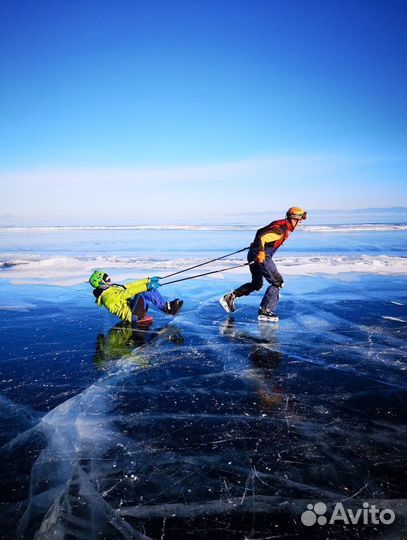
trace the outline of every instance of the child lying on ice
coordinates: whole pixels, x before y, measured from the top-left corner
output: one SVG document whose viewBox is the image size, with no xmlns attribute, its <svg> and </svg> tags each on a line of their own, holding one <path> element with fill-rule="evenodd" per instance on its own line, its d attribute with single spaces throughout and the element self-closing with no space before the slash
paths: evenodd
<svg viewBox="0 0 407 540">
<path fill-rule="evenodd" d="M 158 291 L 159 283 L 159 277 L 146 278 L 124 285 L 112 283 L 110 278 L 106 272 L 97 270 L 89 277 L 89 282 L 94 289 L 93 293 L 96 299 L 97 305 L 106 307 L 109 311 L 123 320 L 130 323 L 135 322 L 140 323 L 146 320 L 146 314 L 150 304 L 154 305 L 160 310 L 169 315 L 176 315 L 183 305 L 183 301 L 179 299 L 167 302 Z"/>
</svg>

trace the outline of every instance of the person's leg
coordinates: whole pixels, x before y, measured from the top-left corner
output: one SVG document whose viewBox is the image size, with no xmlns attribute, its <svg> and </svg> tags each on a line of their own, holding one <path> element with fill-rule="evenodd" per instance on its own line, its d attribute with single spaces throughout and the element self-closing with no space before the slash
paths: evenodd
<svg viewBox="0 0 407 540">
<path fill-rule="evenodd" d="M 141 297 L 141 301 L 144 303 L 146 313 L 150 305 L 154 305 L 160 310 L 164 312 L 165 314 L 174 316 L 179 312 L 183 305 L 183 301 L 177 298 L 169 302 L 166 301 L 160 293 L 156 290 L 152 290 L 140 294 L 136 297 Z"/>
<path fill-rule="evenodd" d="M 232 292 L 228 293 L 218 300 L 226 312 L 235 312 L 235 299 L 240 297 L 249 295 L 253 292 L 261 289 L 263 284 L 263 265 L 253 262 L 258 254 L 250 248 L 247 259 L 251 263 L 249 267 L 252 277 L 252 281 L 244 284 L 237 288 Z"/>
<path fill-rule="evenodd" d="M 145 302 L 148 308 L 150 304 L 151 304 L 155 306 L 159 309 L 163 311 L 167 304 L 167 302 L 160 293 L 156 290 L 149 290 L 151 291 L 144 292 L 139 294 L 138 296 L 142 296 L 143 297 Z"/>
<path fill-rule="evenodd" d="M 157 306 L 160 310 L 164 310 L 167 303 L 158 291 L 152 290 L 136 295 L 130 302 L 130 308 L 137 321 L 138 320 L 144 319 L 149 308 L 150 304 Z"/>
<path fill-rule="evenodd" d="M 263 285 L 263 279 L 261 269 L 259 268 L 260 264 L 255 263 L 249 267 L 252 275 L 252 281 L 244 284 L 239 287 L 233 291 L 234 296 L 238 297 L 250 295 L 252 292 L 257 291 L 261 289 Z"/>
<path fill-rule="evenodd" d="M 283 280 L 281 275 L 278 271 L 276 266 L 271 257 L 265 261 L 264 265 L 264 277 L 270 284 L 265 293 L 261 302 L 260 307 L 261 309 L 274 312 L 278 303 L 279 299 L 279 291 Z"/>
<path fill-rule="evenodd" d="M 236 297 L 246 296 L 251 294 L 252 292 L 257 291 L 261 289 L 263 285 L 262 269 L 262 265 L 255 262 L 249 266 L 252 278 L 251 282 L 246 283 L 242 285 L 233 291 L 233 295 Z M 248 262 L 252 262 L 256 258 L 257 254 L 255 251 L 250 249 L 247 258 Z"/>
<path fill-rule="evenodd" d="M 133 314 L 133 320 L 140 320 L 144 319 L 145 316 L 148 309 L 148 306 L 147 306 L 142 294 L 138 294 L 131 300 L 130 305 L 131 310 Z"/>
</svg>

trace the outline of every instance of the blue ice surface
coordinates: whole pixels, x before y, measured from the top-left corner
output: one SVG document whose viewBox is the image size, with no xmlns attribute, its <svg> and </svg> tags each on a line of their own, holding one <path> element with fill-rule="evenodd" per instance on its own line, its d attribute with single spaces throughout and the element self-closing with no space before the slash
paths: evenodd
<svg viewBox="0 0 407 540">
<path fill-rule="evenodd" d="M 231 539 L 278 537 L 318 538 L 319 531 L 305 529 L 299 518 L 307 502 L 322 501 L 328 504 L 342 500 L 401 499 L 405 497 L 406 415 L 406 360 L 407 296 L 404 277 L 345 275 L 339 276 L 287 276 L 279 307 L 280 324 L 259 324 L 256 319 L 261 293 L 239 299 L 235 315 L 227 315 L 218 304 L 218 297 L 243 282 L 241 277 L 193 280 L 161 288 L 163 295 L 185 299 L 183 311 L 173 320 L 157 312 L 150 331 L 130 331 L 107 312 L 95 306 L 89 287 L 14 286 L 0 280 L 2 334 L 0 340 L 1 534 L 6 538 L 99 538 Z M 402 539 L 405 514 L 389 529 L 349 530 L 339 526 L 330 528 L 331 538 L 374 538 L 384 533 Z"/>
</svg>

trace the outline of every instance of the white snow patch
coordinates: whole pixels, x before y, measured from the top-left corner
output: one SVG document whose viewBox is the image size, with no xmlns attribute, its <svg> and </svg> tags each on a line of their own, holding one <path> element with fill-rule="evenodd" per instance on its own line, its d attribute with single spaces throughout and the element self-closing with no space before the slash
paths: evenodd
<svg viewBox="0 0 407 540">
<path fill-rule="evenodd" d="M 383 319 L 394 321 L 398 322 L 407 323 L 407 321 L 403 319 L 395 317 L 387 316 L 382 316 Z"/>
<path fill-rule="evenodd" d="M 84 231 L 116 231 L 129 230 L 188 231 L 239 231 L 243 230 L 256 231 L 262 224 L 242 224 L 184 225 L 170 224 L 148 225 L 116 226 L 44 226 L 22 227 L 0 227 L 0 232 L 13 234 L 16 233 L 45 232 Z M 300 232 L 324 233 L 374 232 L 399 231 L 407 231 L 407 224 L 386 223 L 382 224 L 353 224 L 331 225 L 307 225 L 303 222 Z"/>
<path fill-rule="evenodd" d="M 44 284 L 70 286 L 86 282 L 94 269 L 102 269 L 111 275 L 115 283 L 156 275 L 161 276 L 205 262 L 200 258 L 184 258 L 164 260 L 154 259 L 150 257 L 74 257 L 64 256 L 42 257 L 38 255 L 29 255 L 22 260 L 21 255 L 16 266 L 11 255 L 3 255 L 0 264 L 8 263 L 0 271 L 0 277 L 8 280 L 14 284 Z M 275 257 L 275 261 L 282 275 L 308 275 L 312 276 L 322 274 L 336 275 L 346 273 L 355 273 L 387 275 L 402 275 L 407 273 L 407 258 L 398 256 L 345 255 L 341 256 L 305 255 L 297 256 Z M 216 270 L 227 271 L 227 274 L 215 274 L 206 277 L 214 279 L 222 279 L 227 275 L 248 275 L 249 271 L 244 258 L 234 257 L 210 264 L 173 278 L 177 279 Z M 226 269 L 240 264 L 244 266 L 230 270 Z"/>
</svg>

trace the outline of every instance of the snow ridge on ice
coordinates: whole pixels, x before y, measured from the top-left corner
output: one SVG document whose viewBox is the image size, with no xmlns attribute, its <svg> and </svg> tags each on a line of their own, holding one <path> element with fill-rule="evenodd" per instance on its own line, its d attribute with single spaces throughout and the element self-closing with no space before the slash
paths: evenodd
<svg viewBox="0 0 407 540">
<path fill-rule="evenodd" d="M 64 256 L 45 257 L 31 256 L 14 260 L 12 256 L 2 255 L 3 263 L 0 262 L 0 277 L 17 284 L 37 284 L 45 283 L 57 285 L 68 286 L 86 282 L 91 272 L 96 268 L 102 268 L 115 275 L 115 280 L 137 279 L 153 273 L 163 274 L 183 269 L 204 262 L 203 258 L 184 258 L 161 260 L 148 257 L 94 257 L 84 258 Z M 379 255 L 334 255 L 330 256 L 320 255 L 289 256 L 276 256 L 275 260 L 282 274 L 289 275 L 303 275 L 356 273 L 384 275 L 400 275 L 407 272 L 407 258 L 401 256 Z M 202 271 L 223 270 L 231 266 L 246 263 L 245 259 L 234 257 L 206 265 Z M 227 272 L 234 274 L 245 274 L 249 271 L 243 266 Z M 219 273 L 211 278 L 219 278 Z M 200 273 L 199 269 L 192 273 Z"/>
</svg>

